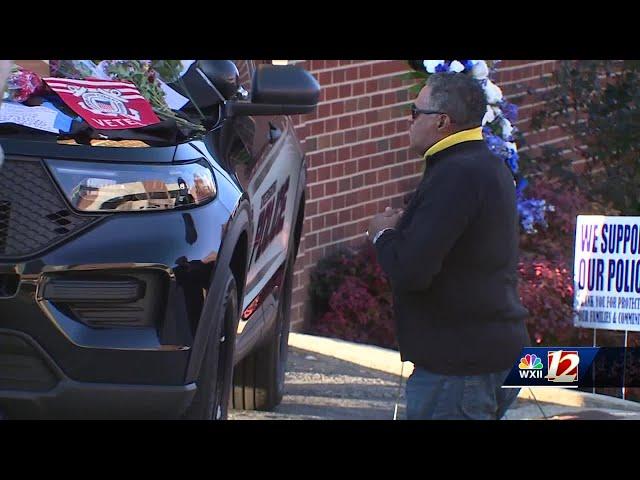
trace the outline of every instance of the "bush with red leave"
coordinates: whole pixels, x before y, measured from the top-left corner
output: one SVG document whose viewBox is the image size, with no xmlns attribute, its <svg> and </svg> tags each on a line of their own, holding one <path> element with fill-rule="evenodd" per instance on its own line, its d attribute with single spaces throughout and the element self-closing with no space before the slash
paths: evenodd
<svg viewBox="0 0 640 480">
<path fill-rule="evenodd" d="M 389 348 L 397 348 L 393 319 L 392 296 L 388 280 L 377 261 L 375 251 L 371 244 L 368 242 L 359 248 L 342 250 L 321 260 L 311 277 L 310 293 L 313 311 L 312 331 L 319 334 L 361 343 L 367 343 Z"/>
</svg>

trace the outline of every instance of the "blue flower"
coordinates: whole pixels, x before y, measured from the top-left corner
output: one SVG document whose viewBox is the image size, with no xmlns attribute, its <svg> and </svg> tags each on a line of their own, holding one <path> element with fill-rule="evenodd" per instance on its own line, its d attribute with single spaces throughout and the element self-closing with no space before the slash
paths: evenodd
<svg viewBox="0 0 640 480">
<path fill-rule="evenodd" d="M 519 198 L 524 190 L 528 185 L 528 181 L 524 178 L 520 178 L 517 184 L 516 191 L 516 192 Z"/>
<path fill-rule="evenodd" d="M 510 103 L 506 101 L 502 101 L 499 106 L 505 118 L 507 118 L 512 124 L 516 122 L 518 117 L 518 107 L 514 104 Z"/>
<path fill-rule="evenodd" d="M 474 62 L 471 60 L 460 60 L 460 62 L 464 65 L 465 69 L 465 72 L 471 71 L 474 65 Z"/>
<path fill-rule="evenodd" d="M 535 199 L 525 199 L 519 198 L 517 206 L 520 217 L 521 224 L 526 233 L 532 234 L 537 232 L 536 225 L 542 226 L 543 228 L 547 228 L 546 213 L 548 211 L 554 211 L 554 207 L 547 204 L 545 200 Z"/>
<path fill-rule="evenodd" d="M 510 150 L 511 153 L 507 159 L 508 166 L 509 166 L 511 170 L 514 174 L 518 173 L 519 165 L 518 166 L 519 157 L 516 151 Z"/>
<path fill-rule="evenodd" d="M 436 66 L 435 71 L 437 73 L 448 72 L 449 70 L 449 64 L 446 62 Z"/>
</svg>

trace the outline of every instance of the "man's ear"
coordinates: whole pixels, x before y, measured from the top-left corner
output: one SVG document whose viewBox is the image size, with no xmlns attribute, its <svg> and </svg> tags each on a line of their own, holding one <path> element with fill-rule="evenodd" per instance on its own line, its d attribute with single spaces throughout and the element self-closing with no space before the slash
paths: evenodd
<svg viewBox="0 0 640 480">
<path fill-rule="evenodd" d="M 438 116 L 437 128 L 440 130 L 447 129 L 450 124 L 450 120 L 448 116 L 442 114 Z"/>
</svg>

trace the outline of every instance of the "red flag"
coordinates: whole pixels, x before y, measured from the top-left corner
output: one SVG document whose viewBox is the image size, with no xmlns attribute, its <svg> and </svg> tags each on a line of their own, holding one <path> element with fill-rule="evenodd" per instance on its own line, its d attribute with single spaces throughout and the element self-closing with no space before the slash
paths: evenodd
<svg viewBox="0 0 640 480">
<path fill-rule="evenodd" d="M 51 89 L 57 93 L 65 103 L 93 127 L 97 129 L 125 129 L 142 127 L 160 122 L 149 103 L 132 83 L 106 80 L 79 80 L 51 77 L 43 79 Z"/>
</svg>

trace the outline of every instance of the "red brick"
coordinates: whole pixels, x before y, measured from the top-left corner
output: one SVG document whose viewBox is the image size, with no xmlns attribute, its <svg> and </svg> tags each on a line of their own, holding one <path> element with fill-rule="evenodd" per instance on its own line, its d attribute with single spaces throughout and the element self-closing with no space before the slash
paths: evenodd
<svg viewBox="0 0 640 480">
<path fill-rule="evenodd" d="M 332 181 L 325 184 L 325 195 L 329 196 L 334 195 L 337 193 L 338 189 L 338 182 L 336 181 Z"/>
<path fill-rule="evenodd" d="M 314 169 L 307 172 L 307 182 L 308 184 L 312 184 L 316 182 L 317 180 L 317 170 Z"/>
<path fill-rule="evenodd" d="M 377 176 L 376 172 L 370 172 L 365 174 L 365 185 L 375 185 L 377 181 Z"/>
<path fill-rule="evenodd" d="M 319 122 L 315 122 L 311 125 L 310 130 L 310 134 L 314 136 L 321 134 L 324 132 L 324 122 L 320 121 Z"/>
<path fill-rule="evenodd" d="M 345 102 L 344 107 L 344 111 L 348 113 L 353 112 L 357 110 L 357 99 L 350 99 Z"/>
<path fill-rule="evenodd" d="M 365 144 L 365 155 L 372 155 L 377 152 L 377 149 L 376 142 L 369 142 Z"/>
<path fill-rule="evenodd" d="M 324 228 L 324 218 L 325 217 L 322 216 L 318 217 L 314 217 L 311 221 L 311 227 L 312 231 L 316 231 L 321 229 Z"/>
<path fill-rule="evenodd" d="M 414 166 L 410 163 L 403 163 L 402 166 L 402 174 L 403 176 L 410 175 L 413 173 L 415 173 L 414 168 Z"/>
<path fill-rule="evenodd" d="M 325 198 L 320 200 L 319 205 L 319 213 L 325 213 L 330 211 L 331 207 L 332 199 L 328 198 Z"/>
<path fill-rule="evenodd" d="M 334 226 L 338 224 L 338 214 L 334 212 L 326 215 L 325 216 L 325 225 L 326 227 L 330 227 Z"/>
<path fill-rule="evenodd" d="M 335 228 L 334 228 L 331 233 L 332 233 L 332 237 L 331 237 L 333 242 L 343 239 L 345 237 L 344 232 L 344 227 L 340 226 Z"/>
<path fill-rule="evenodd" d="M 345 237 L 351 237 L 357 234 L 358 232 L 357 225 L 355 224 L 345 225 Z M 364 238 L 364 232 L 360 231 L 362 233 Z"/>
<path fill-rule="evenodd" d="M 310 256 L 312 264 L 314 264 L 318 262 L 325 254 L 324 250 L 320 248 L 311 251 L 311 256 Z"/>
<path fill-rule="evenodd" d="M 332 208 L 335 210 L 343 208 L 345 208 L 345 196 L 343 195 L 339 195 L 341 196 L 337 196 L 332 199 Z M 343 190 L 339 188 L 339 191 L 345 191 Z M 341 182 L 345 180 L 341 180 L 340 182 Z"/>
<path fill-rule="evenodd" d="M 351 158 L 351 147 L 346 147 L 340 148 L 337 155 L 338 157 L 338 161 L 345 161 Z"/>
<path fill-rule="evenodd" d="M 318 113 L 318 117 L 325 117 L 330 115 L 331 104 L 320 104 L 317 111 Z"/>
<path fill-rule="evenodd" d="M 375 125 L 371 127 L 371 137 L 373 138 L 377 138 L 383 136 L 383 125 Z"/>
<path fill-rule="evenodd" d="M 354 67 L 345 70 L 345 80 L 348 81 L 352 81 L 357 79 L 358 77 L 358 67 Z"/>
<path fill-rule="evenodd" d="M 364 206 L 360 205 L 352 209 L 352 219 L 364 218 L 365 214 L 365 210 Z"/>
<path fill-rule="evenodd" d="M 334 147 L 339 146 L 344 144 L 344 132 L 339 132 L 331 135 L 331 146 Z"/>
<path fill-rule="evenodd" d="M 374 76 L 387 74 L 397 72 L 409 71 L 410 70 L 408 66 L 404 61 L 380 61 L 373 65 L 372 71 Z"/>
<path fill-rule="evenodd" d="M 352 88 L 352 92 L 353 96 L 359 96 L 364 94 L 365 92 L 365 83 L 363 82 L 358 82 L 353 84 Z"/>
<path fill-rule="evenodd" d="M 338 213 L 338 222 L 339 224 L 343 224 L 351 221 L 351 210 L 346 210 Z"/>
<path fill-rule="evenodd" d="M 327 231 L 323 231 L 318 234 L 318 243 L 319 245 L 323 245 L 329 243 L 331 240 L 331 231 L 329 230 L 325 230 Z"/>
<path fill-rule="evenodd" d="M 310 234 L 305 236 L 305 238 L 304 242 L 305 248 L 312 248 L 316 246 L 317 244 L 318 239 L 318 235 L 316 234 Z"/>
<path fill-rule="evenodd" d="M 352 158 L 356 158 L 360 157 L 364 155 L 364 145 L 362 144 L 358 144 L 351 147 L 351 150 Z"/>
<path fill-rule="evenodd" d="M 330 118 L 332 119 L 327 119 L 324 126 L 325 132 L 333 132 L 337 130 L 338 128 L 338 120 L 335 118 Z"/>
<path fill-rule="evenodd" d="M 360 79 L 364 78 L 369 77 L 372 75 L 372 70 L 371 65 L 365 65 L 359 67 L 359 77 Z"/>
<path fill-rule="evenodd" d="M 339 101 L 331 104 L 331 115 L 335 115 L 334 116 L 343 114 L 345 111 L 345 102 Z"/>
<path fill-rule="evenodd" d="M 373 111 L 366 112 L 365 117 L 365 123 L 367 124 L 371 124 L 377 122 L 378 116 L 377 110 L 373 110 Z"/>
<path fill-rule="evenodd" d="M 358 170 L 359 172 L 363 172 L 363 171 L 371 169 L 371 158 L 369 157 L 364 157 L 366 158 L 361 158 L 357 160 Z"/>
<path fill-rule="evenodd" d="M 324 163 L 327 164 L 331 164 L 336 162 L 337 160 L 337 154 L 336 150 L 329 150 L 325 152 L 323 152 L 324 158 Z"/>
<path fill-rule="evenodd" d="M 388 163 L 386 163 L 383 155 L 375 155 L 377 156 L 371 158 L 371 168 L 376 169 L 384 166 Z"/>
<path fill-rule="evenodd" d="M 306 204 L 305 205 L 305 215 L 311 216 L 317 214 L 318 207 L 318 203 L 314 201 L 307 200 Z M 307 187 L 308 189 L 311 187 Z"/>
<path fill-rule="evenodd" d="M 371 104 L 371 102 L 370 97 L 362 97 L 357 99 L 357 106 L 358 110 L 364 110 L 370 108 Z"/>
<path fill-rule="evenodd" d="M 384 169 L 377 172 L 378 176 L 377 181 L 380 183 L 387 181 L 390 179 L 389 171 L 388 169 Z"/>
<path fill-rule="evenodd" d="M 370 217 L 380 212 L 375 202 L 372 203 L 369 203 L 365 205 L 365 215 L 366 217 Z"/>
<path fill-rule="evenodd" d="M 352 88 L 351 84 L 347 84 L 345 85 L 341 85 L 339 88 L 339 92 L 340 98 L 346 98 L 351 96 L 351 92 Z"/>
<path fill-rule="evenodd" d="M 365 114 L 358 114 L 353 116 L 352 124 L 354 128 L 355 127 L 361 126 L 365 124 Z"/>
<path fill-rule="evenodd" d="M 369 127 L 365 127 L 365 128 L 358 129 L 356 132 L 356 141 L 360 141 L 367 140 L 369 137 Z"/>
<path fill-rule="evenodd" d="M 357 160 L 353 161 L 350 161 L 345 163 L 345 175 L 350 175 L 356 173 L 358 162 L 361 160 Z"/>
<path fill-rule="evenodd" d="M 370 93 L 376 91 L 378 87 L 376 80 L 370 80 L 366 82 L 365 87 L 365 91 L 366 93 Z"/>
<path fill-rule="evenodd" d="M 383 134 L 384 136 L 388 136 L 392 135 L 396 133 L 395 128 L 395 122 L 390 122 L 385 124 L 384 125 Z"/>
<path fill-rule="evenodd" d="M 389 146 L 390 144 L 392 150 L 394 150 L 401 147 L 402 145 L 402 137 L 398 136 L 389 139 Z"/>
<path fill-rule="evenodd" d="M 340 69 L 333 72 L 333 83 L 343 83 L 345 80 L 345 71 L 344 69 Z"/>
<path fill-rule="evenodd" d="M 345 134 L 345 143 L 347 144 L 351 144 L 357 141 L 357 135 L 356 130 L 348 130 Z"/>
<path fill-rule="evenodd" d="M 371 198 L 372 192 L 368 187 L 357 192 L 358 203 L 368 202 Z"/>
<path fill-rule="evenodd" d="M 330 137 L 329 135 L 325 135 L 321 137 L 318 137 L 317 144 L 317 148 L 320 149 L 324 149 L 329 147 L 330 145 Z"/>
<path fill-rule="evenodd" d="M 384 186 L 382 185 L 378 185 L 373 187 L 372 192 L 373 198 L 379 198 L 383 196 L 384 192 Z"/>
<path fill-rule="evenodd" d="M 320 198 L 324 196 L 324 185 L 314 185 L 309 188 L 310 199 L 315 199 Z"/>
<path fill-rule="evenodd" d="M 352 177 L 352 188 L 355 189 L 362 187 L 363 183 L 363 174 Z"/>
<path fill-rule="evenodd" d="M 342 130 L 347 130 L 345 129 L 351 128 L 351 118 L 350 116 L 346 116 L 338 119 L 338 128 Z"/>
<path fill-rule="evenodd" d="M 391 113 L 391 109 L 387 108 L 385 108 L 378 111 L 378 117 L 379 121 L 383 121 L 390 120 L 392 117 Z"/>
<path fill-rule="evenodd" d="M 331 178 L 335 178 L 343 176 L 344 170 L 344 164 L 342 163 L 338 163 L 331 166 Z"/>
<path fill-rule="evenodd" d="M 349 205 L 353 205 L 357 203 L 357 192 L 352 192 L 347 194 L 345 199 L 347 204 Z M 352 180 L 352 188 L 356 188 L 357 187 L 353 186 L 353 178 Z"/>
<path fill-rule="evenodd" d="M 332 83 L 331 78 L 331 72 L 322 72 L 318 74 L 317 79 L 321 87 L 325 87 L 330 84 Z"/>
<path fill-rule="evenodd" d="M 323 182 L 330 179 L 331 177 L 331 168 L 330 166 L 326 166 L 318 169 L 318 181 Z"/>
<path fill-rule="evenodd" d="M 387 196 L 393 195 L 393 194 L 397 193 L 397 184 L 395 183 L 389 183 L 384 185 L 384 195 Z"/>
<path fill-rule="evenodd" d="M 341 179 L 339 180 L 338 189 L 339 192 L 345 192 L 351 189 L 351 180 L 352 179 L 349 178 L 345 179 Z M 334 206 L 334 208 L 344 208 L 344 203 L 342 206 L 338 207 L 339 206 Z"/>
</svg>

